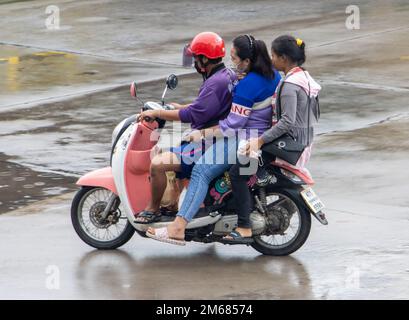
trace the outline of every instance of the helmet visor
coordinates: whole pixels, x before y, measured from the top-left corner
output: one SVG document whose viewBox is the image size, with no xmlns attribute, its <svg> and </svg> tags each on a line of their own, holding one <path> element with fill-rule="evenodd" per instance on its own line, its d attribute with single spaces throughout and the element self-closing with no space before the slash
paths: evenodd
<svg viewBox="0 0 409 320">
<path fill-rule="evenodd" d="M 190 44 L 186 44 L 183 49 L 183 54 L 182 63 L 184 67 L 193 67 L 194 65 L 194 55 L 191 50 L 190 48 Z"/>
</svg>

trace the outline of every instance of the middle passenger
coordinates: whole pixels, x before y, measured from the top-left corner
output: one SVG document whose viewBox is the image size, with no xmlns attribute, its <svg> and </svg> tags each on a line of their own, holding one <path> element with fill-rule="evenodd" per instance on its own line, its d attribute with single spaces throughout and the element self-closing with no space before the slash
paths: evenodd
<svg viewBox="0 0 409 320">
<path fill-rule="evenodd" d="M 193 169 L 189 185 L 181 207 L 174 221 L 168 227 L 156 229 L 150 227 L 147 231 L 147 236 L 160 241 L 180 244 L 184 244 L 185 230 L 186 226 L 197 213 L 206 196 L 210 182 L 227 170 L 236 163 L 237 157 L 238 139 L 248 139 L 252 135 L 261 136 L 272 124 L 272 97 L 281 78 L 278 72 L 273 69 L 271 60 L 265 44 L 262 40 L 256 40 L 252 35 L 241 35 L 234 39 L 231 51 L 231 59 L 237 71 L 243 75 L 242 79 L 234 89 L 232 105 L 229 115 L 216 126 L 202 131 L 206 136 L 211 128 L 212 134 L 218 137 L 216 143 L 208 149 L 204 155 L 196 163 Z"/>
</svg>

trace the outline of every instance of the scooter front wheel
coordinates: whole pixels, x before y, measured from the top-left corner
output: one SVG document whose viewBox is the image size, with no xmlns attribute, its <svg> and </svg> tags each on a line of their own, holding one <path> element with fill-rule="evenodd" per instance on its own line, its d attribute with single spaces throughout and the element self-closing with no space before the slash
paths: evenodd
<svg viewBox="0 0 409 320">
<path fill-rule="evenodd" d="M 109 213 L 105 219 L 101 217 L 113 193 L 106 189 L 98 187 L 82 187 L 77 193 L 72 201 L 71 212 L 71 218 L 73 227 L 80 238 L 89 245 L 95 248 L 103 250 L 115 249 L 123 245 L 130 240 L 133 235 L 135 230 L 126 217 L 122 215 L 120 205 L 119 199 L 117 199 L 117 203 Z"/>
</svg>

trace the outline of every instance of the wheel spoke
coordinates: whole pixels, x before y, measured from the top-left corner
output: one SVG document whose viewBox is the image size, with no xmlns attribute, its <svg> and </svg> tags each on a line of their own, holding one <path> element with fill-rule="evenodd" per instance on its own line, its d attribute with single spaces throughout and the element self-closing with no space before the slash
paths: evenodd
<svg viewBox="0 0 409 320">
<path fill-rule="evenodd" d="M 100 214 L 107 204 L 112 194 L 112 192 L 105 189 L 96 189 L 89 190 L 89 193 L 84 196 L 79 205 L 78 210 L 78 221 L 88 236 L 98 241 L 105 242 L 110 241 L 120 236 L 127 226 L 127 217 L 119 217 L 116 223 L 106 228 L 106 222 L 100 221 Z M 121 213 L 121 209 L 119 209 Z"/>
<path fill-rule="evenodd" d="M 257 238 L 260 243 L 264 246 L 271 248 L 281 248 L 287 246 L 295 240 L 298 235 L 300 231 L 301 225 L 300 214 L 297 206 L 291 199 L 284 195 L 280 194 L 271 194 L 266 197 L 268 210 L 279 210 L 275 214 L 281 215 L 281 219 L 284 219 L 283 214 L 287 214 L 290 220 L 286 230 L 282 230 L 283 234 L 262 235 Z"/>
</svg>

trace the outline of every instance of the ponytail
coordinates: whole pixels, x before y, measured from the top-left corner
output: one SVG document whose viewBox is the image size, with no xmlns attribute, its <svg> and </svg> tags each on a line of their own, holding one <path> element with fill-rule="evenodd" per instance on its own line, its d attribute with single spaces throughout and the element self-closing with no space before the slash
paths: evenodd
<svg viewBox="0 0 409 320">
<path fill-rule="evenodd" d="M 254 61 L 252 61 L 251 65 L 250 70 L 263 76 L 267 78 L 272 79 L 274 78 L 274 74 L 273 69 L 272 62 L 266 46 L 265 42 L 261 40 L 255 40 L 255 52 Z"/>
</svg>

